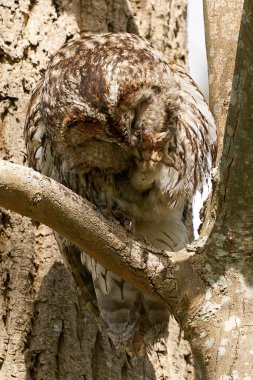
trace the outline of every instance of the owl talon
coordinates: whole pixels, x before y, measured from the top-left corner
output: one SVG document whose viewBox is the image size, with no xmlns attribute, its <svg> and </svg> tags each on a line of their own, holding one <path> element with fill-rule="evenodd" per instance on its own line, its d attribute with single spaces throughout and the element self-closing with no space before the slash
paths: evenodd
<svg viewBox="0 0 253 380">
<path fill-rule="evenodd" d="M 134 234 L 135 228 L 135 224 L 133 219 L 127 218 L 124 221 L 123 226 L 125 230 L 129 233 Z"/>
<path fill-rule="evenodd" d="M 135 230 L 135 224 L 134 219 L 130 217 L 130 216 L 119 210 L 114 210 L 116 211 L 112 211 L 112 214 L 116 220 L 120 223 L 127 233 L 134 234 Z"/>
<path fill-rule="evenodd" d="M 99 210 L 104 217 L 109 220 L 111 220 L 117 224 L 119 224 L 124 228 L 127 233 L 134 234 L 135 230 L 135 223 L 133 219 L 128 215 L 121 211 L 117 209 L 110 209 L 103 206 L 98 208 L 100 209 Z"/>
</svg>

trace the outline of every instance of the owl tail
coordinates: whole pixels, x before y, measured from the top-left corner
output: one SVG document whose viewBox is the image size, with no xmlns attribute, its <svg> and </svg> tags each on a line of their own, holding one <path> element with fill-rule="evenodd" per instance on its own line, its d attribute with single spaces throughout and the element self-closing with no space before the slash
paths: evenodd
<svg viewBox="0 0 253 380">
<path fill-rule="evenodd" d="M 159 302 L 153 298 L 145 294 L 142 294 L 142 314 L 140 320 L 140 331 L 143 336 L 147 347 L 148 346 L 155 344 L 161 337 L 166 338 L 168 322 L 170 316 L 168 310 L 163 303 Z"/>
<path fill-rule="evenodd" d="M 108 326 L 108 335 L 110 335 L 114 341 L 126 341 L 130 339 L 139 324 L 140 310 L 140 294 L 138 290 L 115 274 L 107 270 L 93 259 L 84 254 L 82 254 L 82 263 L 87 266 L 92 275 L 97 301 L 100 311 L 102 317 Z"/>
<path fill-rule="evenodd" d="M 108 271 L 103 267 L 92 259 L 93 268 L 92 273 L 93 281 L 101 316 L 108 326 L 108 334 L 119 351 L 126 352 L 131 356 L 139 357 L 145 355 L 146 351 L 159 341 L 161 337 L 165 337 L 165 334 L 169 316 L 165 306 L 147 295 L 142 294 L 134 287 L 113 273 Z"/>
</svg>

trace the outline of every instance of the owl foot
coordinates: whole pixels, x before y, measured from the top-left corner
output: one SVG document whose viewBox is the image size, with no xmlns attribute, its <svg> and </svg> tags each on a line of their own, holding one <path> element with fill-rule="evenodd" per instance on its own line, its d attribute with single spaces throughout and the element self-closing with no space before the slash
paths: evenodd
<svg viewBox="0 0 253 380">
<path fill-rule="evenodd" d="M 123 227 L 127 233 L 134 234 L 135 230 L 135 223 L 134 219 L 130 216 L 126 214 L 122 211 L 118 209 L 110 209 L 103 207 L 104 208 L 100 208 L 100 211 L 104 217 L 115 222 L 115 221 Z"/>
<path fill-rule="evenodd" d="M 134 234 L 135 230 L 135 223 L 133 218 L 132 218 L 128 215 L 118 210 L 112 212 L 115 219 L 119 222 L 126 231 L 127 232 L 131 234 Z"/>
</svg>

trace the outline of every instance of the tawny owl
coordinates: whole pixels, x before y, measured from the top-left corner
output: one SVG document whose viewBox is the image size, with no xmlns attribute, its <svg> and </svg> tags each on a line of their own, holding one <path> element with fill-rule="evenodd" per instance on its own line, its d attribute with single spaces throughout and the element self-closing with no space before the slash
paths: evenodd
<svg viewBox="0 0 253 380">
<path fill-rule="evenodd" d="M 191 239 L 191 229 L 186 222 L 191 218 L 191 205 L 194 194 L 202 189 L 209 179 L 216 147 L 216 134 L 213 118 L 201 94 L 192 80 L 174 61 L 165 57 L 146 40 L 138 36 L 124 33 L 110 34 L 92 35 L 65 44 L 52 58 L 41 82 L 33 93 L 28 112 L 25 131 L 29 165 L 46 176 L 52 177 L 96 205 L 99 210 L 104 210 L 126 222 L 133 220 L 135 226 L 131 230 L 137 238 L 145 239 L 159 249 L 178 251 Z M 167 312 L 162 305 L 143 294 L 114 274 L 106 269 L 62 238 L 57 237 L 65 261 L 80 288 L 92 295 L 111 336 L 122 341 L 129 339 L 135 331 L 149 329 L 147 326 L 163 324 L 167 317 Z"/>
</svg>

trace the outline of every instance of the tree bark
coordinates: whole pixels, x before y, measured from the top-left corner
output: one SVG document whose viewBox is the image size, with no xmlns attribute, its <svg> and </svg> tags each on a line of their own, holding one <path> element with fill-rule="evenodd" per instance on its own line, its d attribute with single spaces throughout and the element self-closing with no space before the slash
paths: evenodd
<svg viewBox="0 0 253 380">
<path fill-rule="evenodd" d="M 204 8 L 205 30 L 207 52 L 207 56 L 209 76 L 209 87 L 210 93 L 209 100 L 210 106 L 216 121 L 218 133 L 218 150 L 217 161 L 219 161 L 222 153 L 224 130 L 228 111 L 234 68 L 236 52 L 242 12 L 243 4 L 243 0 L 203 0 Z"/>
<path fill-rule="evenodd" d="M 1 252 L 0 275 L 2 285 L 0 296 L 0 377 L 4 379 L 74 379 L 153 379 L 158 378 L 193 379 L 193 372 L 188 344 L 181 338 L 181 333 L 172 319 L 170 328 L 170 342 L 167 353 L 165 347 L 159 347 L 156 354 L 135 360 L 115 351 L 102 327 L 85 310 L 85 300 L 79 297 L 72 279 L 63 265 L 51 230 L 44 225 L 33 222 L 29 219 L 2 209 L 1 216 L 1 237 L 0 248 Z M 1 16 L 3 20 L 2 37 L 0 41 L 1 75 L 0 91 L 1 101 L 0 111 L 1 115 L 0 146 L 1 158 L 20 164 L 25 163 L 25 149 L 23 139 L 23 128 L 25 115 L 31 92 L 43 73 L 50 57 L 66 41 L 78 33 L 91 32 L 124 31 L 136 33 L 150 39 L 163 51 L 170 52 L 182 64 L 186 65 L 185 25 L 186 1 L 172 0 L 164 0 L 160 2 L 129 0 L 89 0 L 28 0 L 18 1 L 3 0 L 0 6 Z"/>
<path fill-rule="evenodd" d="M 252 356 L 252 297 L 253 293 L 252 282 L 253 221 L 252 206 L 252 171 L 253 167 L 252 150 L 252 72 L 253 57 L 252 50 L 253 10 L 251 1 L 247 0 L 243 2 L 211 1 L 206 0 L 206 18 L 213 14 L 212 27 L 207 30 L 207 38 L 214 43 L 208 46 L 208 55 L 213 65 L 211 83 L 213 90 L 213 109 L 219 129 L 221 162 L 219 167 L 214 171 L 215 189 L 212 199 L 212 212 L 215 223 L 202 231 L 202 236 L 195 249 L 196 254 L 192 261 L 193 270 L 202 280 L 206 287 L 205 302 L 196 313 L 194 320 L 187 327 L 193 350 L 205 369 L 202 376 L 208 379 L 251 379 L 253 375 Z M 223 142 L 223 128 L 226 126 Z M 224 26 L 224 19 L 229 20 Z M 221 50 L 221 41 L 224 45 Z M 241 23 L 239 28 L 239 18 Z"/>
<path fill-rule="evenodd" d="M 119 274 L 118 263 L 122 263 L 124 270 L 121 275 L 143 290 L 154 292 L 166 302 L 190 341 L 197 369 L 196 378 L 203 379 L 231 380 L 236 379 L 250 380 L 253 376 L 252 355 L 252 300 L 253 296 L 252 277 L 253 226 L 252 201 L 252 171 L 253 167 L 252 144 L 252 74 L 253 56 L 251 44 L 253 29 L 253 8 L 250 0 L 245 0 L 244 5 L 231 95 L 220 168 L 214 172 L 216 178 L 219 171 L 220 179 L 216 184 L 211 206 L 211 213 L 216 214 L 215 223 L 205 223 L 199 240 L 175 255 L 155 252 L 151 247 L 144 247 L 128 237 L 120 230 L 107 223 L 90 208 L 86 209 L 94 223 L 102 226 L 101 236 L 93 237 L 98 242 L 94 250 L 89 244 L 87 236 L 95 232 L 86 222 L 80 224 L 81 214 L 75 211 L 75 206 L 88 207 L 86 203 L 62 188 L 56 189 L 56 195 L 64 191 L 73 201 L 74 220 L 83 233 L 83 241 L 74 232 L 71 237 L 65 225 L 57 224 L 57 218 L 54 219 L 55 207 L 51 209 L 53 214 L 49 224 L 78 244 L 88 249 L 101 263 Z M 42 237 L 25 229 L 30 225 L 26 218 L 21 225 L 19 217 L 4 213 L 2 217 L 2 255 L 1 270 L 2 286 L 1 291 L 2 329 L 1 350 L 2 370 L 3 377 L 64 379 L 145 378 L 187 378 L 186 365 L 181 373 L 171 365 L 171 356 L 164 355 L 167 367 L 160 371 L 162 365 L 161 352 L 156 364 L 151 357 L 134 360 L 115 351 L 103 330 L 84 310 L 61 263 L 55 260 L 49 251 L 41 251 L 48 243 L 46 232 Z M 46 207 L 43 190 L 46 186 L 35 187 L 45 180 L 27 169 L 17 170 L 17 176 L 24 172 L 36 177 L 34 181 L 13 176 L 14 184 L 3 175 L 16 170 L 15 166 L 3 163 L 0 192 L 2 204 L 30 216 L 36 215 L 40 221 L 45 221 L 45 214 L 39 208 Z M 27 189 L 12 199 L 13 193 L 27 181 L 36 188 Z M 13 231 L 20 234 L 18 242 L 10 241 Z M 227 94 L 224 90 L 220 95 L 222 103 Z M 100 254 L 105 246 L 108 258 Z M 208 13 L 213 5 L 211 0 L 206 8 Z M 36 236 L 37 244 L 33 245 L 31 236 Z M 216 113 L 218 123 L 225 116 L 222 112 L 219 119 Z M 8 110 L 3 113 L 3 120 L 8 116 Z M 34 252 L 28 252 L 27 246 L 34 248 Z M 220 57 L 216 54 L 213 58 L 215 63 Z M 51 181 L 52 190 L 58 185 Z M 68 223 L 73 223 L 71 214 L 69 220 L 66 216 Z M 224 66 L 220 65 L 220 73 L 224 72 Z M 219 19 L 218 27 L 224 27 Z M 234 29 L 234 41 L 238 30 Z M 229 66 L 232 73 L 234 63 Z M 45 255 L 40 258 L 38 251 Z M 62 205 L 59 200 L 56 208 Z M 3 151 L 3 156 L 10 151 Z M 101 237 L 105 244 L 101 245 Z M 136 255 L 137 251 L 144 254 Z M 50 223 L 56 220 L 56 225 Z"/>
<path fill-rule="evenodd" d="M 172 308 L 176 308 L 175 315 L 180 316 L 191 302 L 199 303 L 198 299 L 203 293 L 201 282 L 195 279 L 195 286 L 188 287 L 188 277 L 194 282 L 194 276 L 190 265 L 184 269 L 180 263 L 190 258 L 192 254 L 185 249 L 176 254 L 157 250 L 147 244 L 135 240 L 113 221 L 107 220 L 99 213 L 93 205 L 57 182 L 36 172 L 32 169 L 4 161 L 0 161 L 0 193 L 1 205 L 12 210 L 46 224 L 91 256 L 108 270 L 114 272 L 132 284 L 141 291 L 167 303 Z M 187 305 L 183 305 L 184 303 L 182 296 L 175 297 L 176 291 L 187 294 Z M 176 264 L 181 268 L 175 276 L 175 268 Z"/>
</svg>

